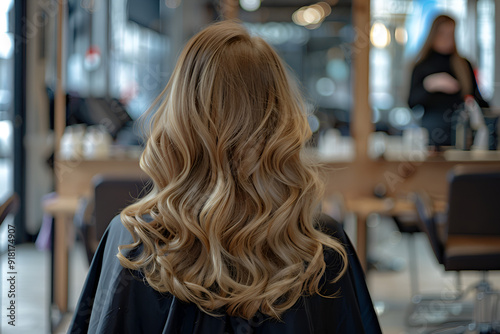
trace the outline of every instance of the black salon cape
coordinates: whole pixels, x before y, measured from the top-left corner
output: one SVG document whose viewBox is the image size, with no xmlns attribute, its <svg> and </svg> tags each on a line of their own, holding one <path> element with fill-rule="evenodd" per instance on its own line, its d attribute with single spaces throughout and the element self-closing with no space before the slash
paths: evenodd
<svg viewBox="0 0 500 334">
<path fill-rule="evenodd" d="M 258 314 L 249 321 L 223 314 L 216 317 L 208 315 L 198 309 L 196 305 L 183 302 L 169 294 L 160 294 L 141 280 L 141 274 L 122 267 L 117 258 L 118 246 L 132 242 L 132 237 L 116 216 L 112 221 L 102 238 L 93 260 L 68 333 L 131 334 L 161 334 L 248 334 L 252 333 L 259 334 L 281 333 L 285 334 L 382 333 L 366 285 L 361 267 L 350 242 L 339 225 L 327 216 L 321 217 L 321 225 L 342 242 L 345 246 L 349 255 L 349 269 L 336 285 L 324 280 L 333 278 L 338 271 L 339 256 L 331 251 L 325 251 L 327 270 L 323 278 L 325 295 L 339 291 L 339 298 L 327 298 L 316 295 L 301 298 L 293 307 L 285 312 L 281 322 Z"/>
</svg>

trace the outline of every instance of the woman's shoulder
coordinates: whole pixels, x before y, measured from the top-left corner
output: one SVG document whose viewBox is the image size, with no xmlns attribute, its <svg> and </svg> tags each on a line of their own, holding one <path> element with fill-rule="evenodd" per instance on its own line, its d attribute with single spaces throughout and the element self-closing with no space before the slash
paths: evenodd
<svg viewBox="0 0 500 334">
<path fill-rule="evenodd" d="M 346 244 L 346 235 L 341 224 L 330 216 L 326 214 L 321 213 L 317 220 L 317 229 L 322 232 L 326 234 L 332 238 L 336 239 L 342 244 Z"/>
<path fill-rule="evenodd" d="M 116 252 L 119 246 L 131 244 L 135 241 L 131 233 L 124 224 L 120 216 L 121 215 L 117 215 L 110 222 L 101 242 L 106 242 L 106 249 Z"/>
<path fill-rule="evenodd" d="M 113 218 L 109 224 L 108 228 L 108 232 L 110 236 L 119 237 L 120 239 L 123 238 L 127 238 L 129 234 L 131 238 L 131 234 L 130 233 L 123 223 L 121 218 L 119 214 Z"/>
<path fill-rule="evenodd" d="M 348 254 L 350 251 L 350 243 L 343 229 L 343 225 L 331 217 L 325 214 L 321 214 L 318 218 L 317 223 L 318 223 L 317 228 L 318 230 L 339 242 Z M 342 269 L 343 263 L 342 256 L 338 251 L 325 247 L 324 250 L 324 259 L 327 266 L 327 275 L 332 279 L 337 276 L 339 271 Z"/>
<path fill-rule="evenodd" d="M 111 221 L 109 224 L 107 229 L 110 236 L 118 237 L 118 238 L 126 240 L 130 240 L 131 243 L 133 239 L 132 235 L 128 228 L 125 225 L 120 215 L 116 215 Z M 153 219 L 148 215 L 144 215 L 143 218 L 145 222 L 149 222 Z"/>
</svg>

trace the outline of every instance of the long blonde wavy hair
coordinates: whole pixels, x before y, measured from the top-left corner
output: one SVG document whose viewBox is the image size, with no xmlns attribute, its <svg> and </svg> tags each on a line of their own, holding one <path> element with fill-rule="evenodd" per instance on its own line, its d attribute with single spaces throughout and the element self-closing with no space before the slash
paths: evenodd
<svg viewBox="0 0 500 334">
<path fill-rule="evenodd" d="M 301 295 L 320 293 L 320 280 L 325 270 L 324 245 L 340 254 L 341 268 L 335 281 L 344 273 L 348 261 L 341 243 L 314 228 L 323 185 L 316 165 L 305 162 L 301 152 L 310 135 L 305 109 L 298 90 L 289 79 L 283 63 L 270 46 L 260 38 L 250 36 L 242 26 L 234 22 L 222 22 L 210 26 L 196 35 L 188 42 L 179 59 L 169 82 L 157 103 L 158 107 L 152 118 L 151 132 L 139 165 L 153 180 L 153 189 L 147 196 L 122 211 L 120 218 L 135 240 L 132 244 L 120 246 L 118 256 L 122 266 L 142 272 L 150 286 L 160 292 L 170 293 L 183 301 L 195 303 L 200 309 L 212 315 L 223 309 L 227 314 L 249 319 L 258 312 L 279 319 L 281 314 L 295 303 Z M 123 250 L 138 248 L 141 244 L 143 250 L 130 259 Z"/>
</svg>

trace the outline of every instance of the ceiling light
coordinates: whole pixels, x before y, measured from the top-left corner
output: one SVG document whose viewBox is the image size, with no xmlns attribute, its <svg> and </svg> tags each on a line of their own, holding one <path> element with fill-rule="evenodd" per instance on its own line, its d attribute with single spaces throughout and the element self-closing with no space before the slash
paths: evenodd
<svg viewBox="0 0 500 334">
<path fill-rule="evenodd" d="M 319 6 L 323 9 L 325 17 L 331 14 L 331 7 L 328 3 L 324 2 L 320 2 L 316 5 Z"/>
<path fill-rule="evenodd" d="M 292 17 L 292 21 L 296 24 L 302 26 L 303 26 L 307 24 L 304 19 L 304 17 L 303 15 L 305 11 L 305 7 L 303 7 L 293 13 Z"/>
<path fill-rule="evenodd" d="M 373 25 L 370 32 L 370 38 L 371 42 L 375 47 L 379 48 L 383 48 L 389 45 L 391 39 L 389 30 L 388 30 L 384 24 L 380 22 L 377 22 L 373 24 Z"/>
<path fill-rule="evenodd" d="M 261 0 L 241 0 L 239 1 L 241 8 L 242 8 L 247 11 L 255 11 L 260 8 L 261 2 Z"/>
<path fill-rule="evenodd" d="M 400 44 L 406 44 L 406 43 L 408 39 L 408 35 L 407 30 L 403 27 L 397 27 L 395 31 L 395 40 Z"/>
<path fill-rule="evenodd" d="M 306 9 L 303 14 L 304 22 L 305 20 L 306 24 L 316 24 L 320 22 L 322 18 L 322 16 L 320 12 L 317 8 L 311 6 Z"/>
</svg>

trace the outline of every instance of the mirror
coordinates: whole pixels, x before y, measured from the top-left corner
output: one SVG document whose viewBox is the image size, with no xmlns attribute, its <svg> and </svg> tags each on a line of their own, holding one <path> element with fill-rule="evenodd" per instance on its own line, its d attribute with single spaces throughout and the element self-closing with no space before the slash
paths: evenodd
<svg viewBox="0 0 500 334">
<path fill-rule="evenodd" d="M 457 135 L 460 109 L 464 113 L 468 111 L 463 94 L 454 91 L 455 98 L 450 98 L 450 94 L 442 92 L 431 96 L 438 101 L 430 102 L 427 89 L 423 93 L 425 97 L 420 96 L 414 85 L 424 86 L 421 80 L 434 72 L 454 72 L 454 65 L 441 65 L 444 59 L 433 58 L 427 62 L 421 61 L 421 65 L 417 68 L 419 53 L 424 46 L 434 19 L 441 14 L 450 15 L 456 22 L 454 35 L 458 54 L 468 60 L 472 66 L 471 79 L 476 81 L 480 95 L 474 98 L 483 109 L 484 123 L 491 137 L 486 145 L 486 149 L 496 149 L 496 116 L 488 117 L 491 110 L 486 108 L 488 104 L 482 103 L 481 97 L 493 106 L 495 73 L 495 0 L 388 0 L 371 0 L 370 65 L 370 101 L 373 112 L 373 121 L 376 133 L 371 136 L 369 154 L 374 159 L 384 156 L 387 160 L 409 158 L 408 151 L 413 155 L 413 159 L 425 159 L 428 153 L 427 148 L 439 150 L 458 147 Z M 480 147 L 469 137 L 467 150 L 474 146 Z M 473 127 L 468 131 L 470 137 L 479 131 Z M 461 81 L 460 73 L 452 78 L 455 83 Z M 443 45 L 452 40 L 449 36 L 439 43 Z M 455 72 L 468 72 L 467 64 L 460 70 Z M 472 88 L 468 94 L 475 95 Z M 435 103 L 440 103 L 439 107 L 434 107 Z M 415 77 L 412 83 L 412 75 L 416 73 Z"/>
</svg>

